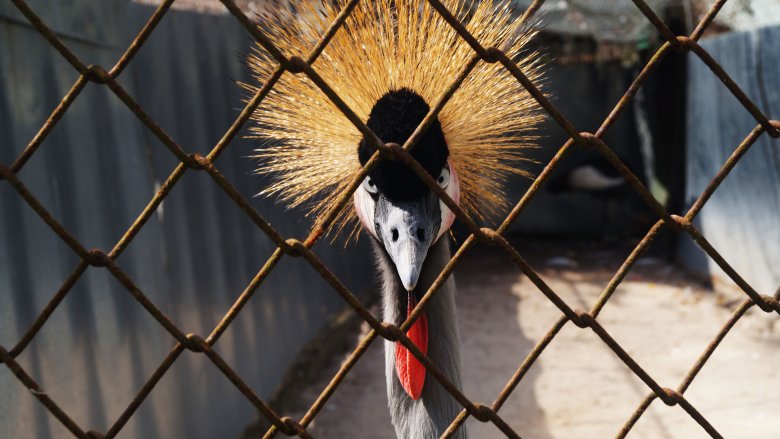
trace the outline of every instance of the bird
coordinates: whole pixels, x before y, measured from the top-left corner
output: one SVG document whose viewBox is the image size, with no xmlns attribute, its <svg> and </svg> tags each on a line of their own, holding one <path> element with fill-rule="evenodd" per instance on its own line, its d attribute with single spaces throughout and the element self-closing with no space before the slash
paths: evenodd
<svg viewBox="0 0 780 439">
<path fill-rule="evenodd" d="M 404 144 L 473 56 L 474 51 L 426 0 L 378 0 L 358 2 L 311 68 L 383 142 Z M 467 215 L 484 224 L 509 208 L 504 181 L 511 175 L 529 175 L 523 166 L 528 160 L 524 152 L 538 143 L 537 129 L 544 117 L 534 97 L 499 63 L 480 62 L 474 67 L 411 150 L 410 154 Z M 276 198 L 290 208 L 301 208 L 314 219 L 329 210 L 377 149 L 307 75 L 284 73 L 253 113 L 250 137 L 260 142 L 253 156 L 258 162 L 257 173 L 270 176 L 270 182 L 258 195 Z M 371 243 L 378 273 L 383 321 L 401 326 L 452 256 L 447 232 L 457 217 L 405 163 L 382 156 L 352 195 L 352 207 L 343 208 L 328 232 L 349 242 L 366 232 Z M 386 389 L 391 422 L 399 439 L 426 439 L 439 437 L 463 408 L 400 342 L 384 341 Z M 542 58 L 527 45 L 536 34 L 535 27 L 520 23 L 510 0 L 451 0 L 442 3 L 484 47 L 501 47 L 533 83 L 542 79 Z M 406 335 L 441 371 L 456 388 L 462 389 L 454 277 L 450 276 L 431 297 Z M 293 11 L 282 8 L 259 18 L 269 40 L 287 57 L 309 52 L 346 5 L 346 0 L 301 0 Z M 241 84 L 252 96 L 278 68 L 278 62 L 258 44 L 246 58 L 252 79 Z M 459 439 L 467 438 L 465 425 L 452 436 Z"/>
<path fill-rule="evenodd" d="M 552 176 L 546 190 L 553 195 L 580 194 L 579 198 L 588 199 L 590 212 L 597 216 L 602 228 L 600 234 L 607 242 L 622 237 L 624 233 L 632 233 L 635 228 L 641 230 L 646 226 L 648 212 L 637 193 L 625 178 L 607 159 L 600 155 L 588 155 L 574 161 L 569 167 L 563 167 Z M 645 167 L 638 167 L 625 157 L 618 155 L 618 159 L 634 174 L 640 183 L 646 186 Z M 622 218 L 629 220 L 632 227 L 615 228 L 615 223 Z M 644 162 L 644 156 L 639 156 Z"/>
<path fill-rule="evenodd" d="M 556 176 L 552 178 L 548 186 L 548 191 L 552 193 L 581 192 L 588 193 L 598 197 L 612 192 L 627 183 L 623 176 L 605 159 L 600 156 L 593 156 L 581 161 L 566 169 L 562 169 Z"/>
</svg>

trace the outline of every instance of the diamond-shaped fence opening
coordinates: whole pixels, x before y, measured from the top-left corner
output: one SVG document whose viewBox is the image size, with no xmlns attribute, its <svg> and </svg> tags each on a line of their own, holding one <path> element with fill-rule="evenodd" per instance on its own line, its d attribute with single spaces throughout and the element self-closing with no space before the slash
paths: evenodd
<svg viewBox="0 0 780 439">
<path fill-rule="evenodd" d="M 643 0 L 632 0 L 665 40 L 595 133 L 580 132 L 536 87 L 500 48 L 482 46 L 439 0 L 427 1 L 473 49 L 473 54 L 449 89 L 435 102 L 417 132 L 424 130 L 479 62 L 500 63 L 514 76 L 569 137 L 496 230 L 480 227 L 460 209 L 409 154 L 420 136 L 415 134 L 403 145 L 383 143 L 322 79 L 312 65 L 360 0 L 350 0 L 310 53 L 286 58 L 232 0 L 220 0 L 236 20 L 278 63 L 278 68 L 249 101 L 226 132 L 207 154 L 190 153 L 166 133 L 119 82 L 119 77 L 167 13 L 175 0 L 163 1 L 114 66 L 107 68 L 82 61 L 23 0 L 10 1 L 58 53 L 78 72 L 79 77 L 30 142 L 10 165 L 0 164 L 0 176 L 81 260 L 18 342 L 10 348 L 0 346 L 0 360 L 63 425 L 77 437 L 114 437 L 185 350 L 204 354 L 272 425 L 264 437 L 271 437 L 280 432 L 289 436 L 311 437 L 307 428 L 352 367 L 377 337 L 402 343 L 464 408 L 442 437 L 449 437 L 471 416 L 494 425 L 508 437 L 520 437 L 501 417 L 499 409 L 551 340 L 568 324 L 593 331 L 648 388 L 649 393 L 617 435 L 623 438 L 655 399 L 682 409 L 713 438 L 722 437 L 709 421 L 685 398 L 685 391 L 730 329 L 753 305 L 768 313 L 780 313 L 778 296 L 761 295 L 744 280 L 693 225 L 693 219 L 759 136 L 780 137 L 780 122 L 766 117 L 697 41 L 726 1 L 716 0 L 690 35 L 675 35 Z M 108 87 L 180 163 L 112 249 L 86 249 L 16 176 L 90 81 Z M 284 72 L 308 76 L 378 150 L 305 238 L 285 238 L 265 220 L 218 169 L 216 162 Z M 404 161 L 443 200 L 471 233 L 401 327 L 379 321 L 324 264 L 312 249 L 349 200 L 355 190 L 382 153 Z M 209 334 L 185 334 L 149 297 L 116 261 L 186 172 L 204 171 L 276 246 L 274 252 Z M 45 324 L 47 320 L 90 266 L 105 268 L 177 343 L 106 432 L 84 431 L 15 360 Z M 372 328 L 302 419 L 282 418 L 258 396 L 218 353 L 217 342 L 276 264 L 283 257 L 303 258 Z M 723 83 L 757 122 L 687 212 L 678 216 L 667 211 L 601 139 L 665 56 L 674 50 L 696 54 Z M 576 310 L 559 297 L 503 236 L 566 154 L 574 148 L 593 149 L 602 155 L 616 168 L 659 218 L 629 255 L 590 310 Z M 468 250 L 479 241 L 500 248 L 563 314 L 531 351 L 490 406 L 473 402 L 453 385 L 404 334 Z M 688 234 L 747 295 L 676 389 L 664 388 L 633 359 L 598 321 L 598 315 L 640 255 L 664 228 Z M 544 2 L 534 0 L 520 19 L 526 21 L 535 15 Z"/>
</svg>

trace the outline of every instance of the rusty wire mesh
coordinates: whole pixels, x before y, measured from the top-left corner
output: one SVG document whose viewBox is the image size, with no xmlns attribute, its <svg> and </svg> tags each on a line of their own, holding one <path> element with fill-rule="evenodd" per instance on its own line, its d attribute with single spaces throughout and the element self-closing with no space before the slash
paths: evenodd
<svg viewBox="0 0 780 439">
<path fill-rule="evenodd" d="M 580 132 L 561 114 L 500 48 L 482 46 L 439 0 L 427 0 L 431 5 L 475 51 L 470 59 L 404 145 L 383 143 L 323 80 L 311 66 L 360 0 L 350 0 L 307 57 L 285 57 L 232 0 L 220 0 L 241 25 L 280 63 L 207 156 L 190 154 L 171 138 L 120 85 L 118 78 L 173 4 L 174 0 L 164 0 L 113 67 L 107 71 L 100 66 L 84 64 L 35 13 L 24 0 L 10 0 L 42 35 L 81 75 L 11 166 L 0 165 L 0 178 L 10 184 L 19 195 L 81 259 L 17 344 L 9 350 L 0 345 L 0 359 L 46 408 L 75 436 L 83 438 L 114 438 L 185 349 L 205 354 L 272 425 L 263 437 L 270 438 L 281 432 L 288 436 L 313 437 L 306 429 L 363 353 L 378 336 L 404 344 L 464 408 L 441 437 L 451 437 L 470 415 L 482 422 L 492 422 L 508 437 L 519 438 L 497 412 L 550 342 L 568 322 L 593 331 L 651 391 L 615 436 L 624 438 L 656 397 L 669 406 L 680 405 L 712 438 L 722 438 L 715 427 L 682 396 L 724 337 L 742 316 L 756 304 L 763 312 L 780 314 L 780 289 L 772 296 L 759 294 L 732 268 L 691 222 L 749 148 L 765 133 L 775 138 L 780 137 L 780 121 L 767 118 L 697 41 L 727 0 L 716 0 L 689 36 L 676 36 L 643 0 L 632 0 L 665 39 L 595 133 Z M 119 98 L 180 162 L 137 218 L 110 251 L 85 249 L 49 212 L 16 176 L 89 82 L 105 85 Z M 303 74 L 312 80 L 378 150 L 353 179 L 347 189 L 318 221 L 305 240 L 285 239 L 261 217 L 214 164 L 284 72 Z M 401 327 L 376 319 L 310 249 L 318 241 L 381 155 L 396 157 L 412 168 L 472 232 L 465 240 Z M 460 85 L 479 62 L 501 63 L 570 136 L 496 230 L 478 227 L 408 153 Z M 205 171 L 278 247 L 207 337 L 185 333 L 142 292 L 116 261 L 187 170 Z M 116 421 L 105 433 L 84 430 L 52 399 L 19 364 L 15 361 L 89 266 L 106 268 L 177 342 Z M 282 256 L 303 257 L 372 328 L 300 420 L 281 417 L 263 401 L 217 353 L 215 344 Z M 756 119 L 758 125 L 744 138 L 685 215 L 669 214 L 601 139 L 660 62 L 672 50 L 695 53 Z M 502 236 L 567 153 L 575 146 L 598 151 L 616 168 L 659 218 L 622 264 L 590 311 L 574 310 L 558 296 Z M 563 314 L 525 358 L 491 406 L 469 401 L 404 334 L 465 254 L 478 241 L 499 247 Z M 694 364 L 676 389 L 662 387 L 626 352 L 598 322 L 597 317 L 637 259 L 664 227 L 688 234 L 747 295 Z M 534 0 L 520 19 L 526 21 L 537 12 L 545 0 Z"/>
</svg>

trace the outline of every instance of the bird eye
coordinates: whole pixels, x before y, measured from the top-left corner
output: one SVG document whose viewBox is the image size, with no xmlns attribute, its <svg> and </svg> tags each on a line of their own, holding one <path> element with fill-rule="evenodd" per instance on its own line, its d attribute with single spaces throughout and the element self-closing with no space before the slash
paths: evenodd
<svg viewBox="0 0 780 439">
<path fill-rule="evenodd" d="M 438 183 L 440 187 L 445 188 L 448 186 L 450 179 L 450 172 L 449 168 L 445 164 L 445 167 L 443 167 L 439 176 L 437 179 L 437 183 Z"/>
<path fill-rule="evenodd" d="M 375 194 L 378 192 L 378 188 L 370 177 L 366 177 L 363 182 L 362 185 L 365 190 L 371 194 Z"/>
</svg>

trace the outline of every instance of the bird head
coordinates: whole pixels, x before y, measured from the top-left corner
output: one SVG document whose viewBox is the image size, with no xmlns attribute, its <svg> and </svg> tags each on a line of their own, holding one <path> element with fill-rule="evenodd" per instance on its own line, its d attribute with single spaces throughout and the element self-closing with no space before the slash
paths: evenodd
<svg viewBox="0 0 780 439">
<path fill-rule="evenodd" d="M 454 213 L 442 202 L 434 191 L 423 182 L 417 174 L 400 161 L 383 157 L 369 173 L 353 196 L 356 212 L 363 226 L 382 246 L 394 264 L 399 278 L 405 289 L 411 292 L 416 285 L 429 248 L 449 229 L 455 218 Z M 372 109 L 367 122 L 368 127 L 384 141 L 402 144 L 410 137 L 429 111 L 429 107 L 423 98 L 410 89 L 402 88 L 387 93 L 378 100 Z M 433 177 L 442 189 L 457 203 L 460 193 L 457 171 L 449 159 L 447 144 L 439 122 L 435 120 L 424 133 L 411 152 L 412 157 Z M 358 146 L 358 154 L 361 164 L 365 164 L 377 149 L 364 138 Z"/>
<path fill-rule="evenodd" d="M 407 290 L 414 289 L 429 250 L 451 227 L 455 215 L 406 163 L 381 155 L 352 195 L 355 209 L 343 208 L 343 193 L 355 189 L 355 176 L 377 151 L 353 122 L 359 118 L 383 143 L 405 144 L 435 104 L 447 95 L 446 102 L 409 152 L 422 168 L 444 189 L 466 215 L 478 222 L 491 220 L 509 208 L 503 182 L 511 175 L 524 175 L 525 148 L 536 146 L 535 128 L 543 119 L 536 101 L 501 63 L 478 62 L 452 92 L 453 82 L 473 60 L 474 50 L 426 0 L 358 1 L 338 32 L 332 33 L 312 68 L 333 93 L 339 96 L 355 117 L 348 117 L 307 74 L 278 73 L 279 61 L 259 46 L 248 58 L 254 81 L 243 86 L 255 96 L 265 96 L 252 113 L 252 135 L 261 140 L 255 153 L 259 163 L 257 171 L 273 179 L 260 195 L 275 196 L 290 207 L 306 208 L 308 216 L 324 222 L 314 225 L 338 236 L 344 230 L 347 242 L 364 230 L 379 242 L 395 266 L 399 278 Z M 530 81 L 541 79 L 540 58 L 526 46 L 535 33 L 513 14 L 512 0 L 480 0 L 473 2 L 447 0 L 443 3 L 484 47 L 501 47 Z M 342 9 L 351 8 L 346 0 L 300 0 L 293 9 L 283 8 L 264 18 L 263 27 L 274 46 L 289 56 L 308 52 L 341 16 Z M 274 82 L 269 90 L 264 89 L 271 77 Z"/>
</svg>

